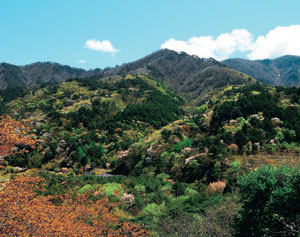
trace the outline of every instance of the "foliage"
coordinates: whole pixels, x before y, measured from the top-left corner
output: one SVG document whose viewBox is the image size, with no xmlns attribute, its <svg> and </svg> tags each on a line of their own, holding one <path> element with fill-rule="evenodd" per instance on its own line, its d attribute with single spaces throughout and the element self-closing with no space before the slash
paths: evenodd
<svg viewBox="0 0 300 237">
<path fill-rule="evenodd" d="M 159 216 L 161 215 L 163 210 L 164 206 L 161 206 L 154 203 L 152 203 L 145 206 L 145 207 L 142 211 L 142 215 Z"/>
<path fill-rule="evenodd" d="M 239 191 L 242 203 L 242 208 L 236 218 L 236 223 L 235 227 L 237 236 L 245 235 L 264 236 L 262 235 L 277 236 L 286 236 L 299 235 L 300 231 L 299 226 L 294 229 L 289 229 L 288 227 L 299 223 L 300 217 L 298 211 L 300 207 L 299 192 L 300 174 L 299 167 L 296 168 L 282 167 L 275 168 L 274 166 L 264 166 L 255 171 L 251 171 L 248 175 L 243 176 L 238 183 L 240 190 Z"/>
<path fill-rule="evenodd" d="M 259 156 L 264 163 L 266 151 L 273 156 L 299 152 L 300 136 L 299 88 L 276 88 L 255 84 L 244 75 L 229 71 L 247 80 L 235 81 L 237 85 L 231 85 L 227 77 L 215 81 L 221 74 L 216 75 L 208 71 L 209 78 L 202 83 L 186 82 L 184 99 L 165 85 L 173 78 L 164 78 L 164 74 L 154 67 L 149 67 L 151 75 L 126 75 L 128 67 L 125 66 L 121 77 L 91 78 L 71 79 L 66 82 L 46 86 L 34 85 L 19 95 L 23 98 L 10 98 L 8 94 L 0 98 L 0 110 L 10 114 L 14 119 L 7 117 L 14 124 L 10 134 L 16 134 L 15 120 L 26 122 L 27 126 L 21 138 L 33 139 L 33 144 L 21 144 L 17 140 L 13 140 L 9 153 L 5 152 L 4 166 L 0 166 L 0 176 L 4 172 L 8 176 L 18 168 L 5 165 L 44 169 L 40 174 L 44 179 L 45 188 L 43 194 L 51 204 L 64 207 L 71 194 L 66 191 L 71 190 L 74 203 L 78 197 L 85 197 L 86 208 L 94 210 L 92 202 L 106 198 L 108 211 L 125 221 L 133 220 L 137 223 L 145 225 L 155 234 L 170 235 L 189 235 L 188 228 L 191 235 L 219 236 L 232 234 L 231 223 L 239 207 L 236 200 L 229 201 L 233 208 L 223 199 L 228 196 L 235 196 L 234 192 L 240 187 L 240 193 L 244 207 L 236 217 L 236 233 L 249 224 L 258 228 L 263 225 L 268 226 L 257 234 L 267 235 L 297 230 L 298 219 L 285 214 L 283 207 L 292 209 L 284 202 L 295 203 L 288 191 L 295 193 L 296 185 L 287 185 L 291 180 L 287 177 L 296 177 L 292 171 L 286 176 L 284 172 L 277 176 L 278 169 L 260 175 L 255 181 L 244 184 L 239 177 L 257 166 Z M 118 231 L 122 225 L 119 220 L 106 227 Z M 269 157 L 268 164 L 277 164 L 280 159 Z M 44 141 L 42 149 L 36 149 L 40 140 Z M 262 185 L 269 185 L 272 192 L 265 191 Z M 264 194 L 253 195 L 243 194 L 251 191 Z M 109 205 L 118 200 L 120 205 L 114 207 Z M 204 91 L 199 91 L 199 83 L 205 86 Z M 239 82 L 252 85 L 242 87 Z M 258 217 L 251 217 L 252 213 L 258 213 Z M 86 223 L 93 227 L 89 218 Z M 252 211 L 245 211 L 250 205 Z M 280 229 L 272 231 L 275 225 Z M 204 94 L 208 95 L 204 98 L 199 98 Z M 269 182 L 268 178 L 276 177 Z"/>
<path fill-rule="evenodd" d="M 93 187 L 89 184 L 85 185 L 83 187 L 78 190 L 78 194 L 79 193 L 83 194 L 89 192 L 87 191 L 92 191 Z"/>
<path fill-rule="evenodd" d="M 44 180 L 37 177 L 23 176 L 18 176 L 7 184 L 5 188 L 0 191 L 0 206 L 1 210 L 0 221 L 1 225 L 0 232 L 3 235 L 34 235 L 49 236 L 58 235 L 63 236 L 86 235 L 129 235 L 144 236 L 150 234 L 145 230 L 141 229 L 138 225 L 127 222 L 120 222 L 111 210 L 119 204 L 116 203 L 109 203 L 107 198 L 100 199 L 94 202 L 88 199 L 88 195 L 77 195 L 73 196 L 72 192 L 64 196 L 60 196 L 61 201 L 61 205 L 55 205 L 51 202 L 52 196 L 47 196 L 37 195 L 36 191 L 42 192 L 43 190 L 39 184 Z"/>
<path fill-rule="evenodd" d="M 153 92 L 149 95 L 147 99 L 140 103 L 129 105 L 125 110 L 120 113 L 118 113 L 114 119 L 117 120 L 123 120 L 127 121 L 138 120 L 146 122 L 150 124 L 155 128 L 159 128 L 166 125 L 171 122 L 179 118 L 179 116 L 183 114 L 183 111 L 179 108 L 179 103 L 171 99 L 170 97 L 163 94 L 157 90 L 153 90 Z"/>
<path fill-rule="evenodd" d="M 36 139 L 36 136 L 34 134 L 30 133 L 30 129 L 19 122 L 14 120 L 9 116 L 4 117 L 0 117 L 0 156 L 7 156 L 12 155 L 17 153 L 21 153 L 28 152 L 28 149 L 25 149 L 28 147 L 32 149 L 36 148 L 37 144 L 41 140 Z"/>
<path fill-rule="evenodd" d="M 107 196 L 111 196 L 115 195 L 122 196 L 124 192 L 123 188 L 122 188 L 121 184 L 115 183 L 106 183 L 108 184 L 104 184 L 101 188 L 101 189 L 104 193 Z"/>
<path fill-rule="evenodd" d="M 193 140 L 189 138 L 184 139 L 183 141 L 179 141 L 174 147 L 174 148 L 170 150 L 173 151 L 179 152 L 183 149 L 187 147 L 192 147 Z"/>
</svg>

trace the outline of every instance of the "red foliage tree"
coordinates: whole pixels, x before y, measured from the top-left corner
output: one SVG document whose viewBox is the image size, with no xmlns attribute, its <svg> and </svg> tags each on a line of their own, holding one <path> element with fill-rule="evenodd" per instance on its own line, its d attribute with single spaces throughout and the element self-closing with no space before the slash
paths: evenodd
<svg viewBox="0 0 300 237">
<path fill-rule="evenodd" d="M 64 196 L 60 196 L 62 203 L 59 205 L 54 205 L 51 201 L 55 196 L 47 196 L 39 195 L 35 192 L 42 189 L 42 178 L 36 177 L 21 175 L 8 182 L 5 188 L 0 191 L 0 235 L 23 236 L 120 236 L 124 235 L 129 236 L 146 236 L 151 234 L 148 231 L 143 229 L 138 225 L 128 222 L 120 222 L 117 216 L 114 215 L 112 210 L 119 203 L 109 203 L 107 197 L 94 202 L 88 198 L 88 194 L 84 195 L 76 195 L 71 192 Z"/>
<path fill-rule="evenodd" d="M 36 136 L 30 132 L 30 129 L 19 122 L 14 120 L 9 116 L 4 117 L 2 115 L 0 118 L 0 156 L 5 156 L 12 155 L 16 153 L 28 152 L 26 151 L 28 150 L 24 149 L 17 151 L 16 145 L 29 146 L 34 149 L 39 141 L 41 140 L 36 139 Z"/>
</svg>

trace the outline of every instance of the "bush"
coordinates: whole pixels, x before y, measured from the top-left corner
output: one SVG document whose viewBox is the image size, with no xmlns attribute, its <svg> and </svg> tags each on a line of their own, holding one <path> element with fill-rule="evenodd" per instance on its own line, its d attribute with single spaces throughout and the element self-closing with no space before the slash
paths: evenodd
<svg viewBox="0 0 300 237">
<path fill-rule="evenodd" d="M 164 204 L 160 205 L 154 204 L 156 203 L 150 203 L 152 204 L 148 204 L 142 211 L 142 215 L 158 216 L 162 214 L 162 212 L 165 208 Z"/>
<path fill-rule="evenodd" d="M 300 208 L 300 170 L 298 166 L 297 168 L 281 167 L 277 168 L 273 166 L 263 166 L 256 171 L 252 171 L 247 175 L 244 176 L 237 182 L 240 189 L 239 193 L 241 198 L 242 208 L 236 217 L 235 224 L 236 236 L 281 236 L 299 236 L 300 232 L 300 225 L 296 226 L 293 230 L 290 227 L 294 225 L 300 221 L 300 216 L 299 212 Z M 298 234 L 293 235 L 291 231 Z"/>
<path fill-rule="evenodd" d="M 91 185 L 87 184 L 88 185 L 84 185 L 78 192 L 82 194 L 83 194 L 89 191 L 92 191 L 93 187 Z"/>
<path fill-rule="evenodd" d="M 183 236 L 202 236 L 201 233 L 201 224 L 200 220 L 195 219 L 193 216 L 185 214 L 179 214 L 174 217 L 175 218 L 169 219 L 163 219 L 159 221 L 158 232 L 160 236 L 168 236 L 172 237 Z"/>
<path fill-rule="evenodd" d="M 218 180 L 220 181 L 210 183 L 208 186 L 207 191 L 207 193 L 212 195 L 215 194 L 219 193 L 223 193 L 224 189 L 225 189 L 226 183 L 223 181 L 222 181 Z"/>
<path fill-rule="evenodd" d="M 35 152 L 29 156 L 28 159 L 28 163 L 27 167 L 30 168 L 40 168 L 42 165 L 42 161 L 43 157 L 41 153 L 39 152 Z"/>
<path fill-rule="evenodd" d="M 117 183 L 107 183 L 109 184 L 104 184 L 101 188 L 101 189 L 104 193 L 105 196 L 112 196 L 116 193 L 118 193 L 118 196 L 122 196 L 124 192 L 124 191 L 121 184 Z"/>
<path fill-rule="evenodd" d="M 220 237 L 222 236 L 226 237 L 228 236 L 232 236 L 233 232 L 234 231 L 232 227 L 234 220 L 235 215 L 236 215 L 240 208 L 240 204 L 238 203 L 238 199 L 237 195 L 233 194 L 220 202 L 222 203 L 215 205 L 211 206 L 206 210 L 205 214 L 202 218 L 201 225 L 200 230 L 201 228 L 201 236 L 216 236 Z"/>
<path fill-rule="evenodd" d="M 189 138 L 184 139 L 183 141 L 179 141 L 171 150 L 174 151 L 179 152 L 186 147 L 192 147 L 193 139 Z"/>
</svg>

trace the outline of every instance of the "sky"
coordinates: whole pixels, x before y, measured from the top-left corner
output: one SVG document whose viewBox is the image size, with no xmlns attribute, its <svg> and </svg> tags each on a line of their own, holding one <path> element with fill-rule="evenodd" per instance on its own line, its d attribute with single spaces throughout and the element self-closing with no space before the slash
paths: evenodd
<svg viewBox="0 0 300 237">
<path fill-rule="evenodd" d="M 0 61 L 18 65 L 49 61 L 86 69 L 112 67 L 136 60 L 162 48 L 168 48 L 179 52 L 183 51 L 201 57 L 213 57 L 218 60 L 236 57 L 251 59 L 275 58 L 287 54 L 300 55 L 300 0 L 254 0 L 250 1 L 234 0 L 153 0 L 149 1 L 143 0 L 0 0 Z"/>
</svg>

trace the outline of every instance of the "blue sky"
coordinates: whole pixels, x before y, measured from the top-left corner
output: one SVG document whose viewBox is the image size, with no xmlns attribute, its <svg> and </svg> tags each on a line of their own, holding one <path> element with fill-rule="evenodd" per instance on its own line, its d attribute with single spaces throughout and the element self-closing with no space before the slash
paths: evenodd
<svg viewBox="0 0 300 237">
<path fill-rule="evenodd" d="M 38 61 L 51 61 L 86 69 L 118 65 L 135 60 L 164 47 L 179 51 L 183 51 L 203 57 L 211 56 L 220 60 L 229 57 L 241 57 L 255 59 L 280 56 L 285 53 L 300 55 L 300 17 L 299 13 L 300 5 L 300 0 L 254 0 L 250 1 L 234 0 L 217 0 L 213 1 L 191 0 L 154 0 L 148 1 L 142 0 L 0 0 L 0 62 L 6 62 L 19 65 L 27 64 Z"/>
</svg>

